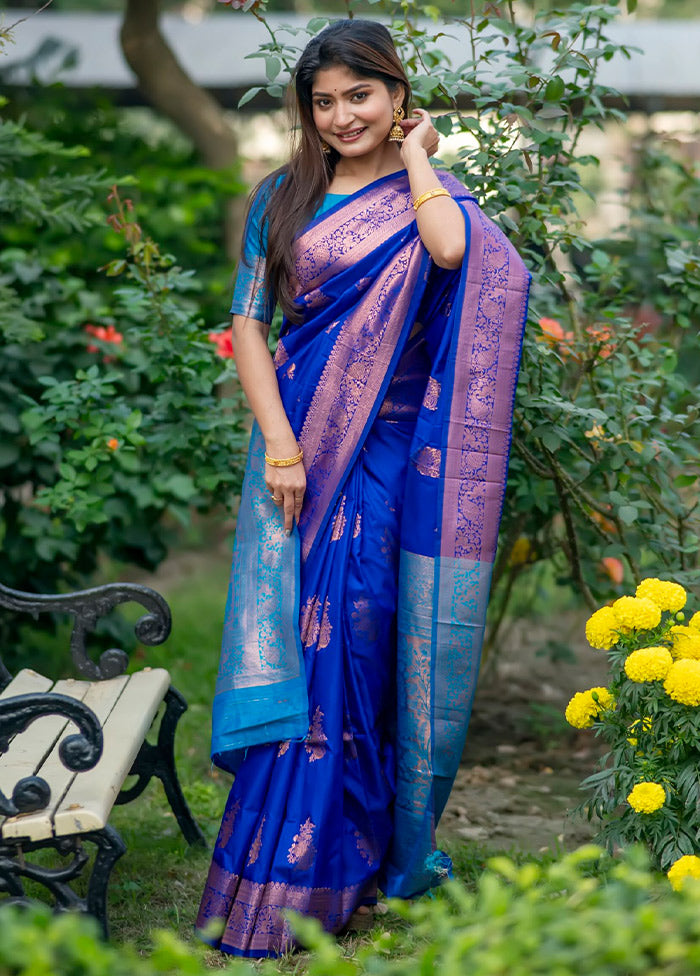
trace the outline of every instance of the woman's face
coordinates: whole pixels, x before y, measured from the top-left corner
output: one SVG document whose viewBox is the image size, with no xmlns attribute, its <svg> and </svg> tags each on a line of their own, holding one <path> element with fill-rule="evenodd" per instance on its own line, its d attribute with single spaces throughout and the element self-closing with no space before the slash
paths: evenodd
<svg viewBox="0 0 700 976">
<path fill-rule="evenodd" d="M 385 143 L 393 121 L 393 110 L 403 102 L 403 88 L 398 84 L 393 94 L 380 79 L 359 77 L 345 66 L 334 66 L 317 71 L 312 87 L 313 118 L 320 137 L 344 157 L 361 157 L 372 152 Z"/>
</svg>

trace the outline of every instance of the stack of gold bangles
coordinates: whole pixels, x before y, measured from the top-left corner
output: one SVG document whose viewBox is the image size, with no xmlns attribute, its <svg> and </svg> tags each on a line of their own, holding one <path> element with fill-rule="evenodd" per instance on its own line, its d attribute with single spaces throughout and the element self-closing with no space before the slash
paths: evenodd
<svg viewBox="0 0 700 976">
<path fill-rule="evenodd" d="M 432 189 L 419 195 L 413 202 L 413 208 L 416 212 L 422 204 L 433 198 L 443 196 L 450 196 L 449 192 L 444 187 Z"/>
<path fill-rule="evenodd" d="M 300 449 L 298 454 L 292 457 L 280 459 L 271 457 L 265 452 L 265 462 L 271 466 L 280 467 L 285 467 L 294 465 L 303 460 L 303 449 Z"/>
</svg>

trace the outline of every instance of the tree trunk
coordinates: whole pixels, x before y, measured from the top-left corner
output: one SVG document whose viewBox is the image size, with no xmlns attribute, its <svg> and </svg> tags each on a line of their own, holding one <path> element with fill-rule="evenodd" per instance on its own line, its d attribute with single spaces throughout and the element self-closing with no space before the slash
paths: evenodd
<svg viewBox="0 0 700 976">
<path fill-rule="evenodd" d="M 126 0 L 124 18 L 120 34 L 121 44 L 125 59 L 137 77 L 139 86 L 146 99 L 159 111 L 170 119 L 192 141 L 205 164 L 213 169 L 224 169 L 234 165 L 238 156 L 238 141 L 219 104 L 209 93 L 194 83 L 184 70 L 169 47 L 159 28 L 160 0 Z M 242 217 L 243 199 L 236 198 L 228 201 L 225 217 L 225 246 L 228 256 L 237 257 Z"/>
</svg>

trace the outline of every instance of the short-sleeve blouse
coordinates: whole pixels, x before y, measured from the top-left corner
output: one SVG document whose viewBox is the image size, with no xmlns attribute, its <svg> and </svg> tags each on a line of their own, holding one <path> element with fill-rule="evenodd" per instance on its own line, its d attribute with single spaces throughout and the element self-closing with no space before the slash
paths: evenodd
<svg viewBox="0 0 700 976">
<path fill-rule="evenodd" d="M 265 285 L 265 277 L 267 242 L 267 221 L 263 222 L 263 215 L 270 195 L 270 183 L 263 183 L 251 205 L 246 224 L 243 245 L 243 251 L 238 267 L 230 313 L 255 319 L 269 325 L 272 320 L 276 305 L 275 296 L 269 292 Z M 327 193 L 313 218 L 319 216 L 332 208 L 348 195 Z M 281 176 L 276 185 L 282 180 Z"/>
</svg>

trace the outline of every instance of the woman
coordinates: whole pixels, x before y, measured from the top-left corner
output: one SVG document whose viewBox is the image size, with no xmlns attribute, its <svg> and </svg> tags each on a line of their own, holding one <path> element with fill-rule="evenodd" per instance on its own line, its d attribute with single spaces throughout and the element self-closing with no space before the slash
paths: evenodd
<svg viewBox="0 0 700 976">
<path fill-rule="evenodd" d="M 512 409 L 529 278 L 519 257 L 455 178 L 430 166 L 439 138 L 424 110 L 407 120 L 410 88 L 387 29 L 375 23 L 352 19 L 332 24 L 307 45 L 294 76 L 301 140 L 288 165 L 262 183 L 251 205 L 233 307 L 233 342 L 240 380 L 256 418 L 239 516 L 214 714 L 213 761 L 236 772 L 197 921 L 203 931 L 217 919 L 220 931 L 206 939 L 226 952 L 250 956 L 275 955 L 294 945 L 285 910 L 317 917 L 330 932 L 371 922 L 379 886 L 388 895 L 412 896 L 439 882 L 449 870 L 449 860 L 435 849 L 434 831 L 458 766 L 475 685 L 487 595 L 505 481 Z M 286 313 L 273 363 L 266 347 L 275 300 Z"/>
</svg>

